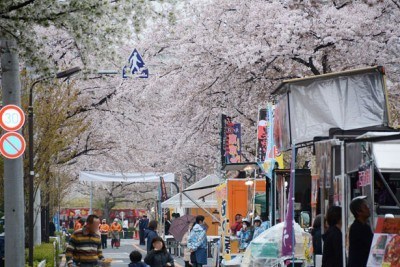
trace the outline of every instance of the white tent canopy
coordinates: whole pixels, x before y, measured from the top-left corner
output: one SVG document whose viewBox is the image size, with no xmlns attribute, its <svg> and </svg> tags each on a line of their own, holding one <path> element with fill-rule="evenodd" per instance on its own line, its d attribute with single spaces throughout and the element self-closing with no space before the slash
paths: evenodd
<svg viewBox="0 0 400 267">
<path fill-rule="evenodd" d="M 381 172 L 400 172 L 400 139 L 396 140 L 386 141 L 372 143 L 372 150 L 376 165 Z M 394 135 L 398 135 L 400 132 L 367 132 L 358 138 L 368 138 L 388 136 Z"/>
<path fill-rule="evenodd" d="M 160 177 L 163 177 L 165 182 L 174 182 L 175 178 L 174 173 L 144 173 L 140 172 L 136 173 L 109 172 L 84 171 L 81 171 L 79 177 L 79 181 L 100 182 L 126 182 L 130 183 L 134 182 L 139 183 L 160 182 Z"/>
<path fill-rule="evenodd" d="M 209 175 L 185 189 L 184 191 L 190 198 L 194 200 L 200 205 L 204 208 L 217 208 L 218 205 L 215 193 L 215 186 L 219 185 L 220 179 L 215 175 Z M 162 208 L 197 208 L 198 206 L 186 196 L 182 193 L 178 193 L 169 199 L 161 203 Z"/>
</svg>

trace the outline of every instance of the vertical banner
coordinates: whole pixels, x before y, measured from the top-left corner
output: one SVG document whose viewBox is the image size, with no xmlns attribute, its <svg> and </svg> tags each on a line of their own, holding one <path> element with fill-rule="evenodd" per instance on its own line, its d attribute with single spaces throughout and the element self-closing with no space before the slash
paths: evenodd
<svg viewBox="0 0 400 267">
<path fill-rule="evenodd" d="M 273 105 L 270 103 L 268 103 L 267 108 L 266 116 L 267 122 L 266 126 L 267 140 L 266 155 L 266 159 L 273 159 L 275 155 L 274 154 L 274 142 L 273 138 L 274 128 L 274 124 Z"/>
<path fill-rule="evenodd" d="M 161 175 L 160 177 L 161 193 L 161 200 L 160 198 L 161 202 L 162 202 L 166 201 L 168 198 L 165 182 L 163 177 Z"/>
<path fill-rule="evenodd" d="M 271 179 L 272 179 L 273 169 L 274 171 L 276 159 L 275 158 L 274 140 L 273 136 L 274 130 L 274 124 L 273 105 L 270 103 L 268 103 L 267 108 L 267 123 L 266 127 L 267 137 L 267 144 L 265 160 L 264 165 L 264 170 L 267 176 Z"/>
<path fill-rule="evenodd" d="M 232 118 L 222 114 L 221 138 L 221 160 L 222 164 L 239 163 L 241 162 L 241 124 L 232 122 Z"/>
<path fill-rule="evenodd" d="M 220 136 L 221 140 L 220 144 L 221 156 L 221 165 L 225 165 L 226 161 L 225 163 L 226 144 L 226 138 L 227 140 L 226 133 L 226 129 L 225 131 L 227 121 L 231 122 L 231 118 L 223 114 L 221 116 L 221 129 Z"/>
<path fill-rule="evenodd" d="M 56 212 L 53 218 L 53 222 L 55 226 L 57 232 L 61 231 L 60 230 L 60 213 L 58 212 Z"/>
<path fill-rule="evenodd" d="M 274 113 L 275 111 L 275 107 L 272 103 L 268 103 L 266 109 L 259 109 L 259 115 L 257 133 L 257 161 L 264 174 L 272 180 L 272 174 L 276 164 L 278 164 L 278 168 L 283 169 L 283 156 L 280 152 L 278 148 L 275 144 L 274 135 L 274 125 L 275 117 Z"/>
<path fill-rule="evenodd" d="M 295 150 L 295 146 L 293 143 L 292 148 L 292 155 L 291 162 L 290 177 L 289 192 L 287 208 L 285 220 L 284 225 L 282 240 L 282 256 L 287 256 L 294 255 L 295 240 L 294 229 L 294 195 L 295 173 L 295 164 L 296 160 L 295 156 L 296 154 Z"/>
<path fill-rule="evenodd" d="M 225 254 L 230 254 L 230 228 L 229 221 L 227 197 L 227 185 L 228 184 L 224 183 L 215 188 L 216 197 L 217 199 L 218 207 L 220 207 L 219 214 L 220 214 L 220 218 L 219 218 L 221 222 L 219 235 L 221 235 L 222 236 L 221 243 L 224 253 Z"/>
<path fill-rule="evenodd" d="M 318 196 L 319 182 L 319 176 L 315 174 L 313 176 L 312 174 L 311 189 L 311 202 L 312 214 L 312 218 L 315 218 L 317 214 L 316 215 L 317 209 Z"/>
<path fill-rule="evenodd" d="M 258 122 L 257 133 L 257 153 L 256 158 L 257 156 L 257 162 L 264 162 L 266 154 L 267 148 L 267 125 L 268 121 L 267 116 L 267 110 L 265 109 L 260 109 L 259 112 Z"/>
</svg>

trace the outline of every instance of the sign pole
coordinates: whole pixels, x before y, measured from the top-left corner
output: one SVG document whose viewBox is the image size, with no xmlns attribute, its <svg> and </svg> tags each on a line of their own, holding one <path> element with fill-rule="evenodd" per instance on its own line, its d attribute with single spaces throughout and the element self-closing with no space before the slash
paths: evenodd
<svg viewBox="0 0 400 267">
<path fill-rule="evenodd" d="M 25 267 L 25 252 L 24 248 L 25 242 L 24 210 L 23 169 L 23 157 L 13 159 L 4 158 L 4 190 L 5 226 L 5 262 L 7 266 L 21 267 Z M 21 86 L 19 76 L 19 63 L 17 51 L 17 45 L 15 40 L 2 41 L 1 67 L 2 71 L 2 85 L 3 105 L 13 104 L 19 106 L 21 105 Z"/>
</svg>

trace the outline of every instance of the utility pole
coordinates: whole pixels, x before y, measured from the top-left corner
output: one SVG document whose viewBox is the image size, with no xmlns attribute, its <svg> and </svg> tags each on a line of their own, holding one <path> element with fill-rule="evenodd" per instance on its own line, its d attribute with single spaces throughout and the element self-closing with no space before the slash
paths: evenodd
<svg viewBox="0 0 400 267">
<path fill-rule="evenodd" d="M 25 241 L 24 210 L 23 169 L 23 157 L 15 159 L 10 159 L 4 158 L 4 191 L 5 225 L 5 262 L 7 266 L 21 267 L 25 267 L 25 254 L 24 245 Z M 4 40 L 0 42 L 1 63 L 2 89 L 3 105 L 13 104 L 21 107 L 21 86 L 19 76 L 19 62 L 18 57 L 17 44 L 15 40 Z"/>
</svg>

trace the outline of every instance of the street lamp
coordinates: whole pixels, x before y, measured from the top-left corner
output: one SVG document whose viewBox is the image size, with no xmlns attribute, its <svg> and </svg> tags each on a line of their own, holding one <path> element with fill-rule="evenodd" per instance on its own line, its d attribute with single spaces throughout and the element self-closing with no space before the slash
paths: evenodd
<svg viewBox="0 0 400 267">
<path fill-rule="evenodd" d="M 34 241 L 33 237 L 34 219 L 34 175 L 34 159 L 33 123 L 33 90 L 36 84 L 49 79 L 54 78 L 60 79 L 61 78 L 66 78 L 72 76 L 72 75 L 81 71 L 80 67 L 75 67 L 58 73 L 54 76 L 40 78 L 34 82 L 32 84 L 29 91 L 28 123 L 29 143 L 29 220 L 28 224 L 29 238 L 29 266 L 33 267 L 33 249 Z"/>
</svg>

